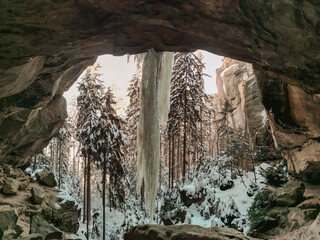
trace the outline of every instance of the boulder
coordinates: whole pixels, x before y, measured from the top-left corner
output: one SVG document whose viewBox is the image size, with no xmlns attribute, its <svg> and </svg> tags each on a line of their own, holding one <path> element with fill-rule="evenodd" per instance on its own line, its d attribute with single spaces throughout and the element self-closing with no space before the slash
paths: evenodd
<svg viewBox="0 0 320 240">
<path fill-rule="evenodd" d="M 81 214 L 80 209 L 76 206 L 74 201 L 66 201 L 66 202 L 59 204 L 61 205 L 61 209 L 56 210 L 54 214 L 55 215 L 55 219 L 54 224 L 60 229 L 64 231 L 73 233 L 77 233 L 77 232 L 79 228 L 79 218 Z"/>
<path fill-rule="evenodd" d="M 13 171 L 13 173 L 11 175 L 12 178 L 16 179 L 21 178 L 25 176 L 24 172 L 19 168 L 15 168 Z"/>
<path fill-rule="evenodd" d="M 295 206 L 300 203 L 303 199 L 303 195 L 305 190 L 305 187 L 303 183 L 296 181 L 291 181 L 293 182 L 289 182 L 282 187 L 275 190 L 271 197 L 272 204 L 276 206 L 290 207 Z"/>
<path fill-rule="evenodd" d="M 18 240 L 43 240 L 43 237 L 39 234 L 30 234 L 29 236 L 25 237 L 18 238 Z"/>
<path fill-rule="evenodd" d="M 314 208 L 312 209 L 304 209 L 302 210 L 304 214 L 305 218 L 306 221 L 315 220 L 319 213 L 320 213 L 319 209 Z"/>
<path fill-rule="evenodd" d="M 234 182 L 231 180 L 226 181 L 228 182 L 223 182 L 220 186 L 220 190 L 223 191 L 225 191 L 234 187 Z"/>
<path fill-rule="evenodd" d="M 31 199 L 34 204 L 41 204 L 44 198 L 44 194 L 43 190 L 39 187 L 32 187 L 31 192 Z"/>
<path fill-rule="evenodd" d="M 63 235 L 62 232 L 50 224 L 45 220 L 43 216 L 39 215 L 35 215 L 31 217 L 30 232 L 32 234 L 38 233 L 36 234 L 40 234 L 45 239 L 63 239 Z"/>
<path fill-rule="evenodd" d="M 207 194 L 205 189 L 201 188 L 201 189 L 193 194 L 188 193 L 186 190 L 184 190 L 180 191 L 180 194 L 181 200 L 185 206 L 190 207 L 192 204 L 197 203 L 201 203 L 205 198 Z"/>
<path fill-rule="evenodd" d="M 12 173 L 13 173 L 13 169 L 12 166 L 11 166 L 7 164 L 5 164 L 3 168 L 4 173 L 9 177 L 11 177 Z"/>
<path fill-rule="evenodd" d="M 45 185 L 50 187 L 54 187 L 58 185 L 57 184 L 54 174 L 46 170 L 44 170 L 41 172 L 36 173 L 36 177 L 38 182 Z"/>
<path fill-rule="evenodd" d="M 206 228 L 194 225 L 174 225 L 170 226 L 148 225 L 141 225 L 143 226 L 138 226 L 131 229 L 126 233 L 124 235 L 124 240 L 192 240 L 226 240 L 230 239 L 245 240 L 253 240 L 253 238 L 246 236 L 234 229 L 218 227 Z"/>
<path fill-rule="evenodd" d="M 3 186 L 2 190 L 5 195 L 13 195 L 17 194 L 19 187 L 19 181 L 16 180 L 12 178 L 7 178 L 4 183 Z"/>
<path fill-rule="evenodd" d="M 27 180 L 23 180 L 25 181 L 21 181 L 19 185 L 19 190 L 24 190 L 28 187 L 29 183 L 29 181 Z"/>
<path fill-rule="evenodd" d="M 288 224 L 291 230 L 297 229 L 305 225 L 306 223 L 306 217 L 304 213 L 301 209 L 297 208 L 295 208 L 291 210 L 288 215 Z"/>
<path fill-rule="evenodd" d="M 17 239 L 18 235 L 19 237 L 20 235 L 23 231 L 19 226 L 15 225 L 14 228 L 5 230 L 3 233 L 3 239 Z"/>
<path fill-rule="evenodd" d="M 320 209 L 320 199 L 318 198 L 312 198 L 308 199 L 299 204 L 297 207 L 301 209 Z"/>
<path fill-rule="evenodd" d="M 13 229 L 17 223 L 18 217 L 17 211 L 15 209 L 8 205 L 0 205 L 0 230 L 3 232 L 8 229 Z"/>
</svg>

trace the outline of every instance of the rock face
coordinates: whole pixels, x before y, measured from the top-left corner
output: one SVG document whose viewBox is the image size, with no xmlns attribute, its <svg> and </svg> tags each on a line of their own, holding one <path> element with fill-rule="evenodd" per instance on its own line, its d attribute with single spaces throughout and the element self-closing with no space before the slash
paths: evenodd
<svg viewBox="0 0 320 240">
<path fill-rule="evenodd" d="M 30 177 L 24 174 L 23 171 L 10 167 L 11 171 L 4 170 L 9 168 L 0 166 L 0 182 L 4 182 L 3 188 L 0 194 L 0 239 L 65 239 L 66 234 L 73 234 L 77 233 L 79 226 L 80 210 L 74 201 L 63 199 L 57 196 L 59 192 L 57 189 L 43 185 L 41 185 Z M 5 187 L 8 180 L 18 183 L 14 186 L 15 194 L 7 194 Z M 14 176 L 15 173 L 20 176 L 14 179 L 7 175 Z M 21 188 L 22 183 L 25 185 Z"/>
<path fill-rule="evenodd" d="M 262 99 L 252 65 L 244 62 L 224 57 L 222 66 L 216 70 L 217 76 L 216 81 L 218 92 L 211 97 L 210 101 L 212 106 L 215 110 L 213 127 L 215 130 L 215 137 L 216 141 L 215 146 L 215 152 L 218 153 L 222 151 L 227 152 L 227 137 L 230 143 L 233 138 L 240 134 L 245 137 L 250 144 L 252 143 L 256 152 L 264 150 L 265 154 L 271 156 L 264 156 L 264 161 L 267 161 L 266 157 L 273 158 L 278 157 L 274 153 L 272 157 L 270 153 L 274 148 L 269 123 L 265 109 L 262 103 Z M 243 156 L 242 159 L 248 158 L 245 165 L 251 164 L 251 158 L 247 156 Z M 225 129 L 228 128 L 229 135 L 223 134 L 224 129 Z"/>
<path fill-rule="evenodd" d="M 2 4 L 0 11 L 0 97 L 0 161 L 20 165 L 26 162 L 28 156 L 37 153 L 57 131 L 66 116 L 66 108 L 62 93 L 68 89 L 86 66 L 92 64 L 97 56 L 109 53 L 117 55 L 142 52 L 152 47 L 157 50 L 180 51 L 192 51 L 198 49 L 203 49 L 217 54 L 252 63 L 262 94 L 262 99 L 272 125 L 274 139 L 277 144 L 277 148 L 283 151 L 291 171 L 310 182 L 319 183 L 319 176 L 313 169 L 319 170 L 320 128 L 319 116 L 320 112 L 320 61 L 319 57 L 320 41 L 319 23 L 320 19 L 320 5 L 318 1 L 312 0 L 295 2 L 283 0 L 275 1 L 240 1 L 196 0 L 151 2 L 143 0 L 138 3 L 129 0 L 119 1 L 62 1 L 44 0 L 25 3 L 9 1 Z"/>
<path fill-rule="evenodd" d="M 8 195 L 12 195 L 17 194 L 19 187 L 19 181 L 16 180 L 12 178 L 7 177 L 9 178 L 5 179 L 5 182 L 4 182 L 2 190 L 4 194 Z"/>
<path fill-rule="evenodd" d="M 33 203 L 36 204 L 41 204 L 44 198 L 44 194 L 42 189 L 38 187 L 32 187 L 31 192 L 31 198 Z"/>
<path fill-rule="evenodd" d="M 128 231 L 124 236 L 124 240 L 148 240 L 152 239 L 163 240 L 190 240 L 188 239 L 197 240 L 226 240 L 230 239 L 239 240 L 253 240 L 253 238 L 246 236 L 239 232 L 233 229 L 217 227 L 209 228 L 204 228 L 199 226 L 191 225 L 174 225 L 170 226 L 148 225 L 143 225 L 141 226 L 135 227 Z"/>
<path fill-rule="evenodd" d="M 63 235 L 61 231 L 60 231 L 56 228 L 48 223 L 44 218 L 44 217 L 38 215 L 34 215 L 33 217 L 32 215 L 30 231 L 31 234 L 36 233 L 41 235 L 45 237 L 45 239 L 63 239 Z"/>
<path fill-rule="evenodd" d="M 287 161 L 290 172 L 301 178 L 302 180 L 316 184 L 320 184 L 320 163 L 319 159 L 320 149 L 320 143 L 319 139 L 320 135 L 320 117 L 319 104 L 320 102 L 319 93 L 302 89 L 297 86 L 286 76 L 278 76 L 273 73 L 256 70 L 257 77 L 263 98 L 263 103 L 266 108 L 270 122 L 276 147 L 280 150 Z"/>
<path fill-rule="evenodd" d="M 1 240 L 4 233 L 4 231 L 10 228 L 16 224 L 18 219 L 18 215 L 15 209 L 13 208 L 9 205 L 1 205 L 0 208 L 0 236 Z"/>
<path fill-rule="evenodd" d="M 300 203 L 303 199 L 305 188 L 304 184 L 299 182 L 293 181 L 295 182 L 290 182 L 284 185 L 283 187 L 276 190 L 271 197 L 273 204 L 277 206 L 284 207 L 288 207 L 295 206 Z"/>
<path fill-rule="evenodd" d="M 37 179 L 40 183 L 50 187 L 54 187 L 58 185 L 57 184 L 55 177 L 53 173 L 46 171 L 48 170 L 44 170 L 41 172 L 36 173 L 36 177 Z"/>
<path fill-rule="evenodd" d="M 222 67 L 216 70 L 217 74 L 216 83 L 217 83 L 218 93 L 214 96 L 216 104 L 216 109 L 221 109 L 226 99 L 230 102 L 233 110 L 228 116 L 229 126 L 236 129 L 239 128 L 245 129 L 248 125 L 248 130 L 253 142 L 257 145 L 262 144 L 266 145 L 266 132 L 268 127 L 267 118 L 264 107 L 261 102 L 261 96 L 253 69 L 251 64 L 224 57 Z"/>
<path fill-rule="evenodd" d="M 307 230 L 313 226 L 319 226 L 318 220 L 316 219 L 320 212 L 320 189 L 316 186 L 307 183 L 303 183 L 296 181 L 291 181 L 284 185 L 283 187 L 266 189 L 258 193 L 255 198 L 254 202 L 249 211 L 250 229 L 249 235 L 265 239 L 307 239 L 309 240 L 318 238 L 315 232 Z"/>
</svg>

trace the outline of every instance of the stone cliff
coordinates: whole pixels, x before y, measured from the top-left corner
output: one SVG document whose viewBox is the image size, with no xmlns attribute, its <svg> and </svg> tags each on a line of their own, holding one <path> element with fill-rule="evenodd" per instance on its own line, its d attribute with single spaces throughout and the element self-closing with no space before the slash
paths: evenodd
<svg viewBox="0 0 320 240">
<path fill-rule="evenodd" d="M 251 63 L 255 72 L 262 95 L 262 101 L 267 111 L 271 126 L 276 147 L 282 151 L 289 164 L 290 170 L 310 182 L 319 183 L 320 163 L 319 159 L 320 143 L 320 57 L 320 3 L 314 0 L 298 1 L 263 1 L 221 0 L 149 1 L 98 1 L 94 0 L 70 1 L 37 0 L 29 2 L 0 1 L 0 141 L 0 161 L 21 165 L 27 161 L 27 157 L 39 151 L 55 133 L 66 116 L 64 100 L 61 96 L 72 84 L 86 66 L 92 64 L 98 55 L 109 54 L 122 55 L 128 53 L 140 53 L 152 47 L 157 50 L 178 51 L 190 51 L 202 49 L 221 55 Z"/>
<path fill-rule="evenodd" d="M 217 122 L 226 115 L 227 120 L 228 122 L 227 126 L 233 129 L 244 131 L 248 135 L 253 146 L 259 146 L 263 147 L 270 146 L 272 143 L 268 137 L 271 137 L 269 123 L 265 109 L 262 103 L 261 94 L 259 90 L 257 81 L 251 64 L 228 58 L 223 58 L 223 64 L 220 68 L 216 70 L 217 76 L 216 81 L 218 92 L 212 96 L 212 106 L 215 110 L 216 114 L 215 118 Z M 225 114 L 226 109 L 225 108 L 226 101 L 230 104 L 229 113 Z"/>
<path fill-rule="evenodd" d="M 68 236 L 76 234 L 79 228 L 79 224 L 80 210 L 74 201 L 69 197 L 64 197 L 62 193 L 54 187 L 57 185 L 54 175 L 45 170 L 36 174 L 37 182 L 30 176 L 26 174 L 19 168 L 13 168 L 8 165 L 0 166 L 0 239 L 40 239 L 75 239 Z"/>
</svg>

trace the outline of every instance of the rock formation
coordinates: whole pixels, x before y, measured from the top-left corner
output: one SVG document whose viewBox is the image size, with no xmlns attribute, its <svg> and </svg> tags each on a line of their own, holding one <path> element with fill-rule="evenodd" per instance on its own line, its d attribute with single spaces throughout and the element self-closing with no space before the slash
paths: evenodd
<svg viewBox="0 0 320 240">
<path fill-rule="evenodd" d="M 205 239 L 208 240 L 226 240 L 230 239 L 239 240 L 255 240 L 252 237 L 246 236 L 239 232 L 233 229 L 223 228 L 222 227 L 204 228 L 199 226 L 191 225 L 175 225 L 169 226 L 147 225 L 143 225 L 131 229 L 131 230 L 124 235 L 124 240 L 148 240 L 152 239 L 163 240 L 190 240 L 188 239 L 197 240 Z"/>
<path fill-rule="evenodd" d="M 290 181 L 283 186 L 275 189 L 270 187 L 260 192 L 256 195 L 255 200 L 249 211 L 250 229 L 251 227 L 250 235 L 264 239 L 288 240 L 292 239 L 296 240 L 301 239 L 309 240 L 314 239 L 318 239 L 320 235 L 319 229 L 320 225 L 319 219 L 320 215 L 320 193 L 319 188 L 310 184 L 294 181 Z"/>
<path fill-rule="evenodd" d="M 211 103 L 214 110 L 215 108 L 215 116 L 216 128 L 221 126 L 224 122 L 223 118 L 227 118 L 227 126 L 235 130 L 244 131 L 250 139 L 251 143 L 255 146 L 261 146 L 265 147 L 272 144 L 268 138 L 269 134 L 269 124 L 266 113 L 261 101 L 261 96 L 256 78 L 251 64 L 228 58 L 224 58 L 222 66 L 216 70 L 217 76 L 216 81 L 218 92 L 211 97 Z M 225 113 L 225 106 L 226 100 L 230 105 L 230 112 Z M 224 144 L 221 144 L 219 151 L 220 150 L 226 151 Z"/>
<path fill-rule="evenodd" d="M 71 234 L 78 233 L 80 212 L 74 201 L 60 199 L 58 196 L 59 190 L 47 186 L 41 185 L 33 180 L 30 176 L 26 175 L 19 169 L 14 169 L 10 165 L 0 166 L 0 239 L 64 239 L 62 236 L 66 237 Z M 13 186 L 8 187 L 9 183 Z"/>
<path fill-rule="evenodd" d="M 202 49 L 221 55 L 252 63 L 262 94 L 262 101 L 267 110 L 277 148 L 282 150 L 289 164 L 290 170 L 309 182 L 319 183 L 320 163 L 319 159 L 320 143 L 320 70 L 319 50 L 320 46 L 320 3 L 314 0 L 302 1 L 216 1 L 206 0 L 164 1 L 152 2 L 144 0 L 137 2 L 127 0 L 121 1 L 98 1 L 94 0 L 70 1 L 39 0 L 26 3 L 7 1 L 1 3 L 0 16 L 0 161 L 18 165 L 24 164 L 29 156 L 38 152 L 57 131 L 66 115 L 65 101 L 61 95 L 69 88 L 86 66 L 92 64 L 97 56 L 108 53 L 118 55 L 143 52 L 152 47 L 157 50 L 178 51 L 190 51 Z"/>
</svg>

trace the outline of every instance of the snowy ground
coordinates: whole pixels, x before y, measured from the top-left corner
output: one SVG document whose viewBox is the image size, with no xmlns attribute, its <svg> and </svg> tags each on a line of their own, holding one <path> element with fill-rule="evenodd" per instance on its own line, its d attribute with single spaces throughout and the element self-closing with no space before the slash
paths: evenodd
<svg viewBox="0 0 320 240">
<path fill-rule="evenodd" d="M 231 172 L 224 165 L 228 159 L 224 157 L 212 158 L 209 157 L 205 160 L 203 165 L 190 171 L 188 175 L 191 180 L 187 180 L 185 184 L 176 184 L 173 190 L 168 189 L 164 183 L 167 179 L 162 179 L 162 197 L 158 202 L 158 209 L 163 209 L 164 203 L 169 201 L 172 206 L 172 212 L 157 212 L 153 224 L 164 224 L 159 220 L 164 216 L 174 216 L 178 209 L 186 211 L 186 216 L 184 222 L 178 222 L 175 224 L 188 224 L 199 225 L 204 227 L 219 226 L 231 226 L 245 233 L 249 231 L 248 212 L 250 207 L 258 190 L 264 188 L 265 179 L 261 175 L 259 169 L 261 167 L 265 169 L 270 166 L 264 163 L 256 167 L 257 184 L 253 184 L 254 180 L 254 176 L 253 172 L 242 171 L 242 178 L 238 175 L 236 179 L 231 179 Z M 107 239 L 116 240 L 122 240 L 124 232 L 134 226 L 142 224 L 149 223 L 149 217 L 141 210 L 140 201 L 133 196 L 129 196 L 125 205 L 126 212 L 122 211 L 106 208 L 106 231 L 108 235 Z M 93 195 L 92 210 L 93 208 L 91 235 L 90 239 L 95 240 L 101 239 L 102 225 L 102 220 L 101 197 L 99 193 L 93 191 Z M 62 190 L 59 197 L 65 200 L 78 200 L 80 208 L 82 199 L 79 193 L 79 181 L 68 175 L 63 183 Z M 205 199 L 186 208 L 180 198 L 180 191 L 187 191 L 187 195 L 193 198 L 197 198 L 204 195 Z M 78 234 L 82 239 L 85 239 L 86 225 L 81 222 Z M 225 191 L 220 190 L 220 186 L 227 183 L 232 180 L 235 186 Z M 34 173 L 30 168 L 25 170 L 35 178 L 35 173 L 44 168 L 40 167 Z M 249 190 L 254 194 L 250 197 L 247 193 Z M 254 191 L 250 186 L 256 186 L 257 191 Z M 232 215 L 232 221 L 226 221 Z"/>
<path fill-rule="evenodd" d="M 206 197 L 204 201 L 200 203 L 193 204 L 189 207 L 182 206 L 187 211 L 186 220 L 182 223 L 180 222 L 176 224 L 188 224 L 199 225 L 204 227 L 219 226 L 226 226 L 225 219 L 229 216 L 237 216 L 232 222 L 232 226 L 245 233 L 249 231 L 248 212 L 250 207 L 258 190 L 250 198 L 247 193 L 254 181 L 254 176 L 253 172 L 243 172 L 242 180 L 239 176 L 234 180 L 234 187 L 224 191 L 220 190 L 218 185 L 231 179 L 231 174 L 228 170 L 221 175 L 221 170 L 217 165 L 209 168 L 210 174 L 205 173 L 199 174 L 197 178 L 193 178 L 192 182 L 189 182 L 184 185 L 176 186 L 179 190 L 186 190 L 191 196 L 196 196 L 199 189 L 206 189 Z M 124 232 L 129 228 L 140 224 L 149 223 L 149 218 L 139 209 L 139 203 L 134 203 L 136 200 L 128 200 L 128 205 L 126 215 L 123 212 L 106 209 L 106 216 L 108 239 L 115 240 L 122 240 Z M 256 167 L 258 189 L 262 189 L 265 185 L 264 183 L 265 179 L 260 175 L 259 170 L 260 166 Z M 94 223 L 101 233 L 102 225 L 102 211 L 98 211 L 99 215 L 95 221 L 97 224 Z M 181 201 L 179 194 L 175 197 L 173 193 L 173 198 L 178 209 L 181 208 Z M 80 227 L 79 233 L 84 239 L 85 225 Z M 209 214 L 209 209 L 213 205 L 216 207 L 215 214 Z M 97 240 L 102 238 L 95 234 L 92 239 Z M 265 168 L 270 165 L 262 164 L 261 167 Z M 155 218 L 154 224 L 158 223 Z M 206 210 L 208 214 L 203 214 Z M 164 201 L 162 198 L 162 205 Z"/>
<path fill-rule="evenodd" d="M 234 225 L 238 225 L 240 230 L 247 234 L 249 229 L 248 222 L 248 212 L 253 202 L 255 194 L 250 198 L 247 193 L 249 187 L 253 182 L 254 176 L 253 172 L 243 172 L 243 177 L 244 185 L 240 176 L 233 180 L 234 184 L 233 188 L 223 191 L 218 187 L 212 188 L 207 188 L 208 194 L 214 195 L 214 204 L 218 204 L 218 209 L 217 214 L 211 216 L 207 219 L 201 216 L 199 209 L 205 205 L 209 206 L 210 204 L 206 199 L 200 206 L 197 204 L 193 204 L 188 208 L 187 213 L 187 219 L 191 219 L 187 222 L 194 225 L 199 225 L 204 227 L 221 226 L 225 226 L 225 224 L 221 221 L 221 217 L 234 214 L 238 216 L 234 221 Z M 264 182 L 265 180 L 258 171 L 260 167 L 256 167 L 257 179 L 257 184 L 260 190 L 265 186 Z M 186 188 L 190 187 L 187 184 Z M 229 179 L 228 177 L 225 179 Z"/>
</svg>

